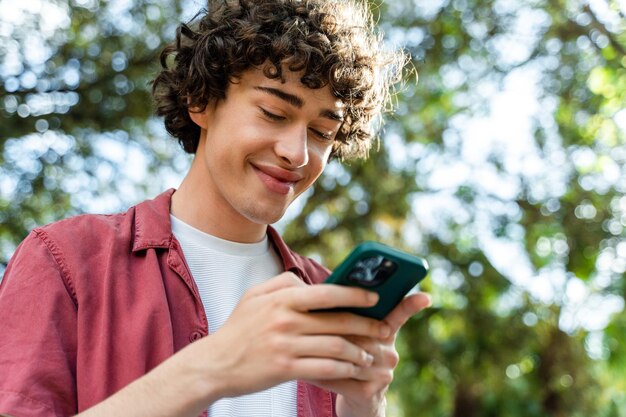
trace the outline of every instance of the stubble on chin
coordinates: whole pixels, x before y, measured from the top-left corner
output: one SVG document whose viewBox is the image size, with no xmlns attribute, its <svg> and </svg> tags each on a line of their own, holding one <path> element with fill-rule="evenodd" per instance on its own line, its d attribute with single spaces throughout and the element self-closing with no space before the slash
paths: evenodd
<svg viewBox="0 0 626 417">
<path fill-rule="evenodd" d="M 267 225 L 272 224 L 278 222 L 284 215 L 287 209 L 269 208 L 264 207 L 260 204 L 255 204 L 255 202 L 250 202 L 244 210 L 242 210 L 242 214 L 250 221 L 254 223 Z"/>
</svg>

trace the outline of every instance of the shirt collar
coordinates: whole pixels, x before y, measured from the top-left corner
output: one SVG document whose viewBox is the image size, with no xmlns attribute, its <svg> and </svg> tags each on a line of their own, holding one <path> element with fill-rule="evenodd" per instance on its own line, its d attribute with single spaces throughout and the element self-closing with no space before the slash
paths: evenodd
<svg viewBox="0 0 626 417">
<path fill-rule="evenodd" d="M 297 256 L 286 244 L 278 232 L 272 227 L 268 225 L 268 235 L 282 260 L 285 271 L 291 271 L 297 274 L 301 278 L 307 281 L 309 280 L 308 276 L 305 271 L 306 271 L 301 261 L 301 257 Z"/>
<path fill-rule="evenodd" d="M 168 248 L 172 238 L 172 231 L 170 217 L 170 209 L 171 197 L 175 190 L 169 189 L 151 200 L 147 200 L 135 206 L 134 224 L 135 226 L 133 246 L 132 248 L 133 252 L 143 250 L 150 248 Z"/>
</svg>

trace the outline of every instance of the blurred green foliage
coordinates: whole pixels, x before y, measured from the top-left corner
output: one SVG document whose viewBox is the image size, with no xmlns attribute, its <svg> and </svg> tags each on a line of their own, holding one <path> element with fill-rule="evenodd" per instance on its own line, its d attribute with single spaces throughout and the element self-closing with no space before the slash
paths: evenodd
<svg viewBox="0 0 626 417">
<path fill-rule="evenodd" d="M 624 3 L 614 0 L 395 0 L 371 5 L 390 44 L 404 46 L 412 57 L 412 71 L 398 88 L 396 113 L 388 116 L 378 149 L 367 162 L 333 163 L 290 222 L 282 225 L 286 239 L 297 249 L 333 267 L 359 241 L 372 238 L 427 257 L 432 272 L 421 288 L 433 293 L 434 307 L 408 323 L 398 342 L 402 357 L 390 395 L 389 416 L 537 417 L 620 416 L 626 411 L 626 349 L 621 339 L 626 332 L 624 273 L 626 269 L 626 22 Z M 155 194 L 178 181 L 190 161 L 152 116 L 148 84 L 155 71 L 159 49 L 172 38 L 178 21 L 191 17 L 200 4 L 141 0 L 41 0 L 38 11 L 14 3 L 9 14 L 6 0 L 0 2 L 0 262 L 5 265 L 16 245 L 33 226 L 85 211 L 113 211 Z"/>
</svg>

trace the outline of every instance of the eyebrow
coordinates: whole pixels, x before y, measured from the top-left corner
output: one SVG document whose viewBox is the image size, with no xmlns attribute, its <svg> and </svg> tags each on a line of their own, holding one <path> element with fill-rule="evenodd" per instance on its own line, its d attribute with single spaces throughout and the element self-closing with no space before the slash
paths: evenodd
<svg viewBox="0 0 626 417">
<path fill-rule="evenodd" d="M 259 86 L 255 86 L 254 89 L 264 92 L 279 98 L 291 105 L 299 109 L 303 107 L 305 103 L 303 99 L 296 95 L 288 93 L 276 88 Z M 343 122 L 344 118 L 340 112 L 325 109 L 320 112 L 320 116 L 336 121 Z"/>
</svg>

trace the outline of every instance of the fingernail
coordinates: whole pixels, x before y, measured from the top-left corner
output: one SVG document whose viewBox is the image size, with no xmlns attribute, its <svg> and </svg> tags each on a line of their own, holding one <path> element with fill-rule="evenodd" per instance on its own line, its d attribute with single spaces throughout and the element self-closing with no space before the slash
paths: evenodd
<svg viewBox="0 0 626 417">
<path fill-rule="evenodd" d="M 373 363 L 374 359 L 373 355 L 369 354 L 370 353 L 365 352 L 365 362 L 367 366 L 371 366 Z"/>
<path fill-rule="evenodd" d="M 390 336 L 391 332 L 391 328 L 387 325 L 382 325 L 380 329 L 380 335 L 382 338 L 386 338 Z"/>
<path fill-rule="evenodd" d="M 378 301 L 379 297 L 378 293 L 374 292 L 369 292 L 368 295 L 368 302 L 372 304 L 376 304 Z"/>
</svg>

